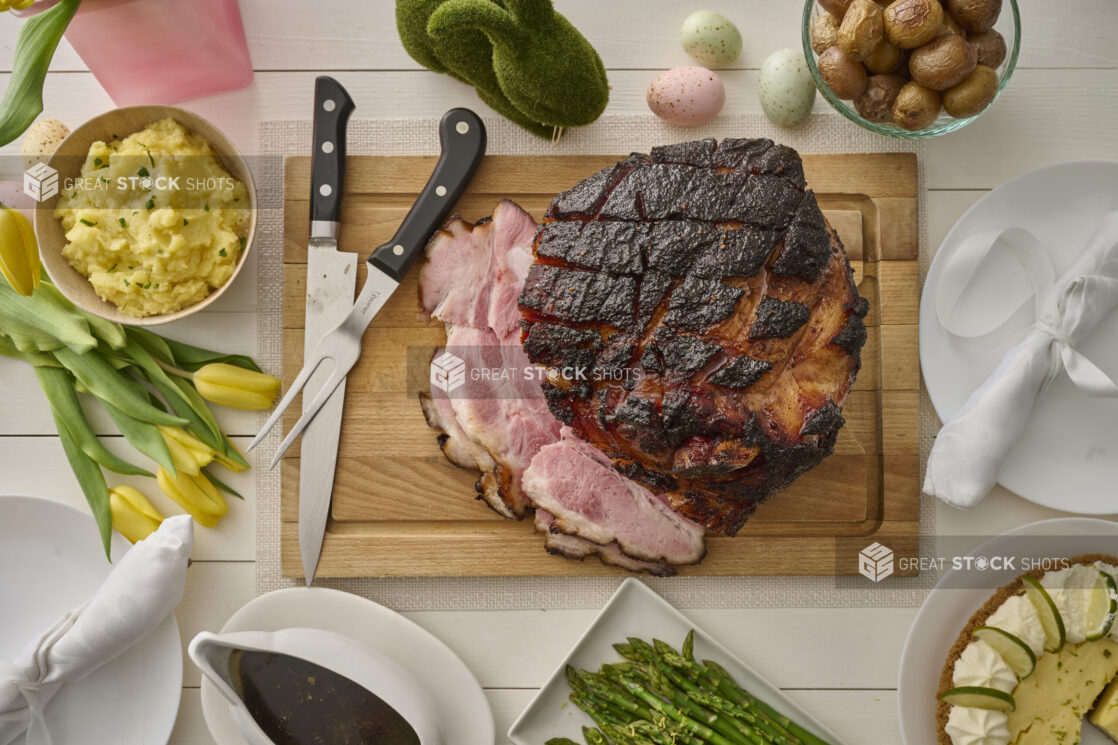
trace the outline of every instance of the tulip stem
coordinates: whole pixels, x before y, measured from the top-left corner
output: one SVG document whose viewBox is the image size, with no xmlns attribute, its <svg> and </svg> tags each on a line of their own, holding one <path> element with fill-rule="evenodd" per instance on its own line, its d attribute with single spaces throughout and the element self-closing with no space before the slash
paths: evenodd
<svg viewBox="0 0 1118 745">
<path fill-rule="evenodd" d="M 163 361 L 153 355 L 153 358 L 158 365 L 166 372 L 173 375 L 193 381 L 194 374 L 188 371 L 183 370 Z"/>
</svg>

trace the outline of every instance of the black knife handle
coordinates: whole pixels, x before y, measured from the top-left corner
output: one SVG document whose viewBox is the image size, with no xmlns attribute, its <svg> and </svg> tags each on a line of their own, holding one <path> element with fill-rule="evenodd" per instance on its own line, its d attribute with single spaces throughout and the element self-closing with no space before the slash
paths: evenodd
<svg viewBox="0 0 1118 745">
<path fill-rule="evenodd" d="M 340 216 L 340 208 L 344 183 L 347 123 L 355 105 L 345 88 L 334 78 L 327 76 L 318 76 L 315 83 L 315 101 L 313 123 L 313 147 L 311 159 L 311 180 L 312 188 L 310 214 L 313 236 L 315 222 L 338 223 Z"/>
<path fill-rule="evenodd" d="M 454 108 L 444 115 L 439 126 L 441 155 L 427 183 L 391 241 L 374 250 L 368 260 L 369 264 L 400 282 L 422 253 L 430 237 L 444 222 L 454 205 L 463 194 L 482 160 L 486 146 L 486 133 L 483 121 L 472 111 L 465 108 Z"/>
</svg>

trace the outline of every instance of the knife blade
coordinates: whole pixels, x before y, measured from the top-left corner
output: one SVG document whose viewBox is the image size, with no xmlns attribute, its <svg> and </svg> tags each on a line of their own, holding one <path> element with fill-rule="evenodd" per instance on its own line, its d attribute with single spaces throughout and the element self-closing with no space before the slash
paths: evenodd
<svg viewBox="0 0 1118 745">
<path fill-rule="evenodd" d="M 485 152 L 487 139 L 484 124 L 474 112 L 464 108 L 455 108 L 445 113 L 438 126 L 442 152 L 429 179 L 392 239 L 373 250 L 367 261 L 368 278 L 348 315 L 319 341 L 311 355 L 305 356 L 304 366 L 248 448 L 252 450 L 261 442 L 313 376 L 321 369 L 329 370 L 329 377 L 274 454 L 271 467 L 278 463 L 283 454 L 315 418 L 361 355 L 362 338 L 373 318 L 383 307 L 423 252 L 431 235 L 440 228 L 456 202 L 462 196 L 481 163 Z"/>
<path fill-rule="evenodd" d="M 304 359 L 312 354 L 318 339 L 343 320 L 352 306 L 356 284 L 357 254 L 338 250 L 337 238 L 344 181 L 347 122 L 355 106 L 345 89 L 330 76 L 316 78 L 311 167 L 311 224 L 307 269 Z M 313 423 L 309 426 L 301 443 L 298 537 L 306 585 L 311 586 L 316 574 L 331 503 L 345 394 L 344 380 L 332 393 Z M 308 407 L 327 380 L 328 370 L 319 370 L 304 387 L 304 410 Z"/>
</svg>

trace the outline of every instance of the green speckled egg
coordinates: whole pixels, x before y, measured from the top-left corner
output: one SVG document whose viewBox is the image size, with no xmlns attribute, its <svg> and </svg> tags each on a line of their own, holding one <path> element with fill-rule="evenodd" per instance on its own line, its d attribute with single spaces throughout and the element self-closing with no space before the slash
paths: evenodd
<svg viewBox="0 0 1118 745">
<path fill-rule="evenodd" d="M 810 114 L 816 98 L 816 88 L 802 50 L 784 49 L 772 53 L 762 65 L 759 78 L 759 99 L 765 114 L 775 124 L 786 127 L 798 124 Z"/>
<path fill-rule="evenodd" d="M 689 15 L 682 24 L 680 35 L 681 43 L 685 51 L 693 58 L 707 67 L 721 67 L 729 64 L 738 58 L 742 49 L 742 36 L 737 27 L 723 15 L 712 11 L 700 10 Z"/>
</svg>

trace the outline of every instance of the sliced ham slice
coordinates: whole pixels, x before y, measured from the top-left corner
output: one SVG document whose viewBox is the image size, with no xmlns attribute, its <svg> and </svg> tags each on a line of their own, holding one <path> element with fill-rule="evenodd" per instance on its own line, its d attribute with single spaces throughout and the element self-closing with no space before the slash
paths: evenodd
<svg viewBox="0 0 1118 745">
<path fill-rule="evenodd" d="M 695 563 L 704 553 L 702 528 L 674 514 L 664 501 L 616 472 L 608 459 L 572 435 L 561 436 L 562 425 L 550 412 L 538 382 L 521 374 L 497 380 L 470 380 L 468 399 L 434 389 L 420 400 L 429 425 L 442 431 L 439 444 L 450 462 L 482 472 L 477 484 L 478 495 L 502 516 L 520 519 L 535 507 L 535 526 L 545 537 L 546 550 L 577 559 L 596 554 L 606 563 L 660 575 L 675 573 L 671 565 Z M 527 370 L 533 366 L 520 342 L 518 299 L 533 259 L 531 249 L 537 227 L 531 216 L 509 200 L 500 201 L 491 218 L 472 225 L 456 216 L 431 239 L 420 278 L 420 298 L 424 314 L 442 321 L 448 330 L 447 350 L 464 359 L 467 369 Z M 571 479 L 560 470 L 567 467 L 581 469 Z"/>
<path fill-rule="evenodd" d="M 523 488 L 534 504 L 554 516 L 554 525 L 565 533 L 576 535 L 603 546 L 615 542 L 625 554 L 636 559 L 653 562 L 661 560 L 674 565 L 690 564 L 701 560 L 705 552 L 704 528 L 674 512 L 664 497 L 657 496 L 616 471 L 607 457 L 581 439 L 568 427 L 564 427 L 559 441 L 542 448 L 533 459 L 523 479 Z"/>
</svg>

